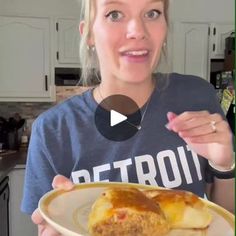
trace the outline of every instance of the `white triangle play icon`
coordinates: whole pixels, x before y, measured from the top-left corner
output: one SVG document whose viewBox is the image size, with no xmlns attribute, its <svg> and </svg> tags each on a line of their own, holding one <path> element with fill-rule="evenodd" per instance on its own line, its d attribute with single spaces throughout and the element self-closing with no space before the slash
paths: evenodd
<svg viewBox="0 0 236 236">
<path fill-rule="evenodd" d="M 110 126 L 112 127 L 128 119 L 127 118 L 127 117 L 118 112 L 114 110 L 111 110 L 110 113 Z"/>
</svg>

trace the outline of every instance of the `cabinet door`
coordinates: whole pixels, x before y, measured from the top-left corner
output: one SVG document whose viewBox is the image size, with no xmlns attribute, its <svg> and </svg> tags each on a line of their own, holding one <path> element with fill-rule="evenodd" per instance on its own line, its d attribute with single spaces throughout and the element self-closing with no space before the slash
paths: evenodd
<svg viewBox="0 0 236 236">
<path fill-rule="evenodd" d="M 13 100 L 20 101 L 28 98 L 27 102 L 32 98 L 42 98 L 47 99 L 51 97 L 50 76 L 49 43 L 50 45 L 49 36 L 49 19 L 45 18 L 15 17 L 8 17 L 0 16 L 0 86 L 0 100 L 4 100 L 4 98 L 12 98 Z"/>
<path fill-rule="evenodd" d="M 33 224 L 33 223 L 30 218 L 31 217 L 24 214 L 20 211 L 20 207 L 23 193 L 24 178 L 25 174 L 25 169 L 14 169 L 14 170 L 10 172 L 9 177 L 10 194 L 9 209 L 9 216 L 10 226 L 9 224 L 10 232 L 10 236 L 36 236 L 38 235 L 37 230 L 37 226 Z"/>
<path fill-rule="evenodd" d="M 77 19 L 68 19 L 60 18 L 62 19 L 58 19 L 56 27 L 57 31 L 57 62 L 60 67 L 60 64 L 79 64 L 79 45 L 80 41 L 79 24 L 79 20 Z"/>
<path fill-rule="evenodd" d="M 212 24 L 211 27 L 211 58 L 214 59 L 223 59 L 225 56 L 225 39 L 230 36 L 231 33 L 234 32 L 234 25 L 232 24 Z"/>
<path fill-rule="evenodd" d="M 173 54 L 173 70 L 178 73 L 189 74 L 199 76 L 205 79 L 208 79 L 208 24 L 188 23 L 177 23 L 174 25 Z"/>
</svg>

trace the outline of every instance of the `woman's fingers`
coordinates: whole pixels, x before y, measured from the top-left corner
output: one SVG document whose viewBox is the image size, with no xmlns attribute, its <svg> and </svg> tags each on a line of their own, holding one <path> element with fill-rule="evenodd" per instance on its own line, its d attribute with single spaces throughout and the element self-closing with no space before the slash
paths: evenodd
<svg viewBox="0 0 236 236">
<path fill-rule="evenodd" d="M 39 211 L 39 209 L 36 209 L 33 213 L 31 217 L 32 220 L 34 224 L 38 225 L 38 231 L 40 236 L 60 236 L 61 234 L 56 231 L 56 230 L 46 223 L 46 222 L 41 215 Z"/>
<path fill-rule="evenodd" d="M 48 225 L 44 225 L 46 226 L 42 226 L 42 228 L 40 230 L 40 236 L 61 236 L 61 234 L 59 233 L 54 229 L 50 226 Z"/>
<path fill-rule="evenodd" d="M 189 131 L 191 130 L 196 132 L 197 131 L 202 131 L 199 129 L 206 130 L 205 134 L 210 133 L 212 132 L 212 128 L 211 123 L 213 121 L 216 123 L 220 122 L 224 119 L 218 114 L 209 114 L 209 112 L 203 111 L 201 112 L 185 112 L 177 116 L 173 119 L 168 122 L 167 128 L 176 132 Z"/>
<path fill-rule="evenodd" d="M 181 114 L 174 117 L 174 113 L 167 114 L 167 118 L 169 122 L 166 127 L 170 130 L 177 133 L 189 146 L 193 150 L 198 154 L 215 164 L 223 167 L 231 165 L 232 161 L 232 133 L 230 129 L 229 125 L 223 118 L 220 114 L 211 114 L 206 111 L 195 111 L 193 112 L 185 112 Z"/>
<path fill-rule="evenodd" d="M 34 224 L 36 224 L 36 225 L 45 223 L 45 222 L 39 211 L 38 207 L 33 213 L 31 216 L 31 218 Z"/>
<path fill-rule="evenodd" d="M 232 137 L 228 123 L 224 120 L 220 114 L 215 113 L 211 114 L 207 111 L 201 111 L 199 112 L 185 112 L 181 114 L 174 117 L 174 113 L 170 112 L 167 115 L 169 122 L 167 126 L 168 129 L 173 131 L 179 134 L 179 136 L 183 138 L 187 141 L 187 140 L 194 143 L 202 143 L 215 142 L 224 144 L 225 143 L 231 142 Z M 171 117 L 169 117 L 172 116 L 172 120 Z"/>
<path fill-rule="evenodd" d="M 54 188 L 66 190 L 70 190 L 73 189 L 74 185 L 70 180 L 70 179 L 67 178 L 61 175 L 56 175 L 58 176 L 55 176 L 52 183 L 52 187 Z"/>
<path fill-rule="evenodd" d="M 32 220 L 34 224 L 38 225 L 39 233 L 40 236 L 60 236 L 61 234 L 56 231 L 56 230 L 46 223 L 46 222 L 41 215 L 39 209 L 36 209 L 33 213 L 31 217 Z M 58 176 L 55 176 L 52 183 L 52 187 L 58 189 L 69 190 L 73 189 L 74 185 L 69 179 L 61 175 L 56 175 Z"/>
<path fill-rule="evenodd" d="M 203 122 L 205 123 L 209 123 L 208 119 L 205 118 L 209 116 L 209 113 L 205 111 L 202 111 L 198 112 L 185 112 L 181 114 L 176 116 L 175 118 L 170 120 L 168 116 L 167 114 L 167 116 L 169 120 L 168 127 L 168 129 L 172 130 L 176 132 L 177 132 L 200 126 Z"/>
<path fill-rule="evenodd" d="M 177 118 L 177 114 L 176 114 L 172 112 L 168 112 L 167 115 L 168 120 L 169 122 L 172 121 L 176 116 Z"/>
<path fill-rule="evenodd" d="M 61 175 L 56 175 L 58 176 L 55 176 L 52 183 L 52 187 L 55 189 L 56 188 L 58 189 L 69 190 L 73 189 L 74 185 L 69 179 Z M 38 225 L 40 224 L 44 224 L 45 222 L 39 211 L 38 207 L 33 213 L 31 216 L 32 221 L 36 224 Z"/>
<path fill-rule="evenodd" d="M 201 124 L 196 126 L 196 128 L 193 124 L 191 128 L 190 124 L 189 127 L 190 128 L 179 131 L 178 130 L 178 134 L 182 137 L 192 137 L 206 135 L 211 134 L 211 135 L 217 132 L 219 135 L 219 133 L 223 133 L 229 128 L 227 122 L 223 120 L 222 120 L 218 122 L 212 122 L 214 123 L 209 122 Z"/>
</svg>

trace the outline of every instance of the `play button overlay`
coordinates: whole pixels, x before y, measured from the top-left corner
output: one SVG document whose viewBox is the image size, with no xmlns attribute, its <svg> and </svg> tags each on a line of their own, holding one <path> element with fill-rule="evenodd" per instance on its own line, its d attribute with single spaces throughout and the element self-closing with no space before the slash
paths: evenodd
<svg viewBox="0 0 236 236">
<path fill-rule="evenodd" d="M 125 116 L 120 113 L 115 111 L 116 110 L 111 110 L 110 113 L 110 126 L 112 127 L 126 120 L 127 120 L 127 116 Z"/>
<path fill-rule="evenodd" d="M 112 141 L 124 141 L 132 137 L 139 131 L 139 127 L 141 120 L 141 113 L 139 108 L 137 104 L 133 100 L 126 96 L 122 95 L 113 95 L 104 99 L 97 107 L 95 113 L 95 124 L 97 129 L 101 134 L 103 136 L 108 139 Z"/>
</svg>

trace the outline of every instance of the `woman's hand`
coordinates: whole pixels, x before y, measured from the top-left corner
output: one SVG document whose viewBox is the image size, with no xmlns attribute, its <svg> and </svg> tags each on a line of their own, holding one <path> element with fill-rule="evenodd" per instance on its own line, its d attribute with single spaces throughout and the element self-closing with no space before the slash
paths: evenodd
<svg viewBox="0 0 236 236">
<path fill-rule="evenodd" d="M 41 236 L 57 236 L 62 235 L 56 231 L 49 225 L 46 222 L 41 215 L 38 208 L 33 213 L 31 217 L 32 221 L 37 225 L 38 225 L 38 235 Z M 57 175 L 53 180 L 52 187 L 55 189 L 71 190 L 74 186 L 72 182 L 67 178 L 63 176 L 59 175 Z"/>
<path fill-rule="evenodd" d="M 211 114 L 207 111 L 192 112 L 185 112 L 179 115 L 172 112 L 167 112 L 167 117 L 169 122 L 166 127 L 171 130 L 177 133 L 196 153 L 204 157 L 213 163 L 215 165 L 227 169 L 232 165 L 233 161 L 233 152 L 232 133 L 228 124 L 222 117 L 220 114 Z"/>
</svg>

